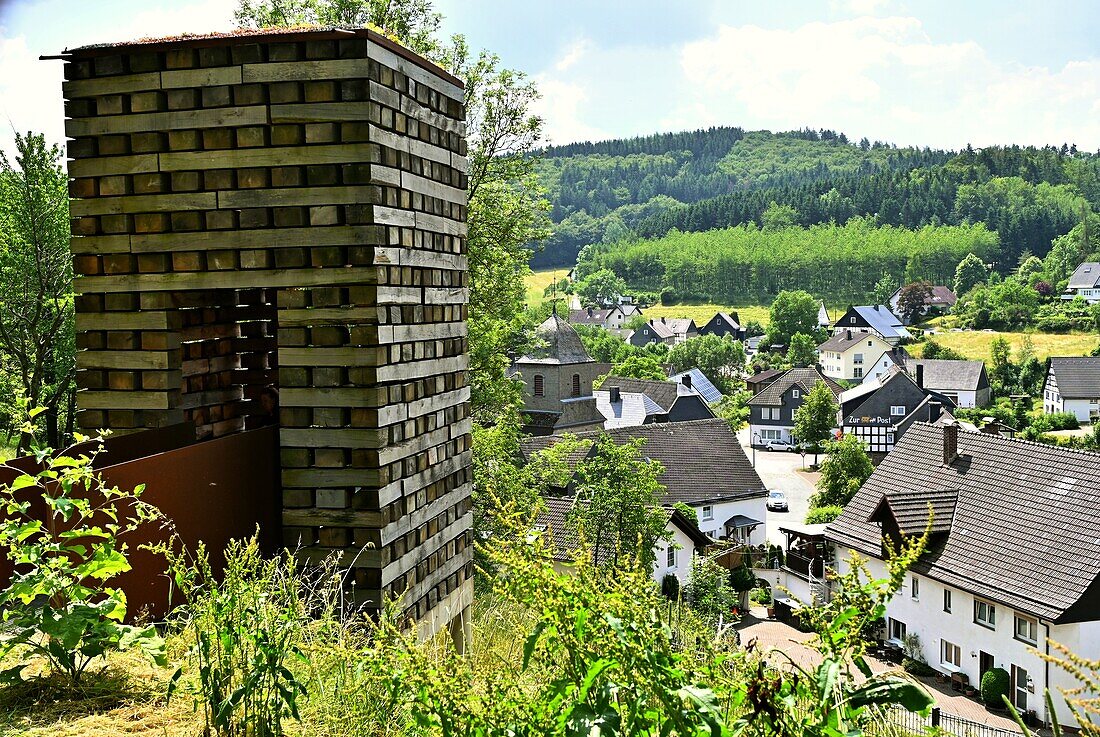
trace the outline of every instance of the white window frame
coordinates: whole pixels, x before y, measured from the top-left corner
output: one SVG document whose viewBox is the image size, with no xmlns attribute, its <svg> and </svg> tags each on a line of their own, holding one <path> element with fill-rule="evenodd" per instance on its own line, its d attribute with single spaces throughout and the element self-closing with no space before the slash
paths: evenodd
<svg viewBox="0 0 1100 737">
<path fill-rule="evenodd" d="M 853 374 L 854 378 L 863 378 L 863 367 L 855 367 L 853 370 Z"/>
<path fill-rule="evenodd" d="M 670 544 L 666 552 L 666 568 L 673 569 L 677 568 L 677 550 L 674 545 Z"/>
<path fill-rule="evenodd" d="M 890 640 L 904 641 L 907 632 L 907 628 L 905 622 L 891 617 L 888 620 L 888 632 Z"/>
<path fill-rule="evenodd" d="M 1038 623 L 1037 619 L 1014 611 L 1014 638 L 1019 641 L 1032 645 L 1037 644 L 1037 631 Z M 1020 631 L 1022 622 L 1027 626 L 1027 630 L 1030 634 L 1021 635 Z"/>
<path fill-rule="evenodd" d="M 800 398 L 800 390 L 797 388 L 793 388 L 792 391 L 792 398 L 796 398 L 794 399 Z"/>
<path fill-rule="evenodd" d="M 714 517 L 714 510 L 712 505 L 703 505 L 701 512 L 701 519 L 705 521 L 708 520 L 712 520 Z"/>
<path fill-rule="evenodd" d="M 975 597 L 974 600 L 974 615 L 973 619 L 974 623 L 989 629 L 996 629 L 996 605 L 989 601 Z M 981 616 L 984 611 L 985 617 Z"/>
<path fill-rule="evenodd" d="M 945 587 L 943 591 L 943 611 L 946 613 L 952 613 L 952 603 L 953 593 L 951 589 Z"/>
<path fill-rule="evenodd" d="M 910 594 L 912 600 L 919 601 L 920 595 L 920 580 L 916 575 L 911 576 Z"/>
<path fill-rule="evenodd" d="M 906 405 L 891 405 L 891 416 L 905 416 L 906 412 Z"/>
<path fill-rule="evenodd" d="M 961 650 L 960 646 L 943 639 L 941 642 L 941 663 L 953 666 L 956 668 L 961 668 Z"/>
</svg>

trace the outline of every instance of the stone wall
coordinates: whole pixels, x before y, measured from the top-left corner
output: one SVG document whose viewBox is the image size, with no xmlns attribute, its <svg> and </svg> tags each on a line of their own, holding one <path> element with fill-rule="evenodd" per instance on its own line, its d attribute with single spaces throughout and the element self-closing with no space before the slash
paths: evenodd
<svg viewBox="0 0 1100 737">
<path fill-rule="evenodd" d="M 357 596 L 376 609 L 386 596 L 404 593 L 403 606 L 411 617 L 440 626 L 470 603 L 470 425 L 466 379 L 466 171 L 463 94 L 459 80 L 368 30 L 321 30 L 171 40 L 79 49 L 66 54 L 65 89 L 77 302 L 79 427 L 130 432 L 192 420 L 200 438 L 236 432 L 270 420 L 258 398 L 267 386 L 278 387 L 284 539 L 313 561 L 337 551 L 353 570 Z"/>
</svg>

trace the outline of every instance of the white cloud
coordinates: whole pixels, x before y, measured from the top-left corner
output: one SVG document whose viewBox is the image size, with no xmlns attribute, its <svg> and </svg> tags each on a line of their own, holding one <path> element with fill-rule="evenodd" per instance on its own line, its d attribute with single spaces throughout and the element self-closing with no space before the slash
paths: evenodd
<svg viewBox="0 0 1100 737">
<path fill-rule="evenodd" d="M 587 39 L 579 39 L 570 45 L 566 52 L 555 64 L 555 70 L 559 72 L 564 72 L 577 63 L 592 47 L 592 43 Z"/>
<path fill-rule="evenodd" d="M 30 50 L 24 37 L 8 38 L 0 37 L 0 149 L 11 155 L 14 148 L 14 132 L 25 133 L 29 130 L 45 133 L 49 142 L 60 144 L 63 140 L 63 106 L 61 92 L 62 66 L 60 61 L 39 61 L 38 54 Z"/>
<path fill-rule="evenodd" d="M 559 144 L 589 140 L 594 141 L 613 137 L 606 132 L 582 121 L 589 96 L 581 86 L 543 76 L 536 76 L 535 81 L 542 97 L 533 105 L 533 112 L 543 118 L 545 122 L 544 137 L 548 143 Z"/>
<path fill-rule="evenodd" d="M 835 13 L 842 13 L 859 16 L 868 15 L 873 15 L 884 9 L 890 4 L 888 0 L 830 0 L 830 9 Z"/>
</svg>

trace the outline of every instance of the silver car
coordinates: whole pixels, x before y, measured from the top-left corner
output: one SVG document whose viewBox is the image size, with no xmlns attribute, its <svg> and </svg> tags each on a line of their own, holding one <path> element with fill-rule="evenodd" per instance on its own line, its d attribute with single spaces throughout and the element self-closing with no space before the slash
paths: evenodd
<svg viewBox="0 0 1100 737">
<path fill-rule="evenodd" d="M 789 511 L 787 499 L 784 492 L 780 491 L 770 491 L 766 503 L 766 508 L 770 511 L 780 511 L 785 512 Z"/>
</svg>

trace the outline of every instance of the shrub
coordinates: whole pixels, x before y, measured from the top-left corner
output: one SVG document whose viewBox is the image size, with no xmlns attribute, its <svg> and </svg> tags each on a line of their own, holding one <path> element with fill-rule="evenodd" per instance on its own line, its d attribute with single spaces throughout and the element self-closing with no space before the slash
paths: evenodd
<svg viewBox="0 0 1100 737">
<path fill-rule="evenodd" d="M 264 559 L 255 536 L 247 541 L 232 540 L 225 550 L 226 567 L 219 580 L 215 577 L 204 546 L 200 545 L 191 563 L 184 556 L 167 551 L 173 581 L 187 600 L 190 620 L 184 637 L 191 640 L 187 661 L 197 675 L 197 683 L 181 680 L 185 666 L 178 668 L 171 680 L 168 694 L 169 700 L 179 690 L 189 691 L 197 707 L 203 711 L 207 735 L 212 732 L 228 737 L 281 737 L 285 718 L 299 719 L 297 700 L 307 690 L 287 666 L 306 659 L 299 646 L 304 624 L 310 616 L 301 594 L 300 581 L 292 553 L 285 551 L 278 557 Z"/>
<path fill-rule="evenodd" d="M 805 519 L 805 524 L 824 524 L 834 521 L 843 511 L 843 507 L 836 505 L 824 505 L 826 506 L 815 507 L 809 510 Z"/>
<path fill-rule="evenodd" d="M 686 600 L 693 610 L 705 621 L 714 622 L 722 615 L 728 616 L 737 599 L 737 593 L 730 584 L 727 571 L 710 560 L 698 557 L 693 561 L 688 582 L 684 591 Z"/>
<path fill-rule="evenodd" d="M 752 601 L 766 606 L 772 604 L 772 599 L 771 590 L 766 587 L 761 587 L 753 590 L 750 595 Z"/>
<path fill-rule="evenodd" d="M 980 695 L 982 700 L 986 705 L 996 707 L 1004 707 L 1003 697 L 1007 696 L 1009 692 L 1010 678 L 1009 674 L 1004 668 L 994 667 L 984 673 L 981 678 L 980 689 Z"/>
<path fill-rule="evenodd" d="M 1044 414 L 1035 417 L 1030 425 L 1040 432 L 1046 432 L 1058 430 L 1077 429 L 1080 423 L 1072 412 L 1054 412 L 1056 413 Z"/>
<path fill-rule="evenodd" d="M 678 577 L 671 573 L 666 573 L 663 577 L 661 583 L 661 589 L 662 595 L 671 600 L 675 600 L 679 597 L 680 589 L 680 582 Z"/>
<path fill-rule="evenodd" d="M 661 304 L 666 306 L 678 304 L 680 301 L 680 296 L 673 288 L 666 288 L 660 292 L 660 300 Z"/>
<path fill-rule="evenodd" d="M 903 658 L 902 666 L 905 671 L 915 676 L 922 677 L 929 677 L 935 675 L 936 670 L 925 662 L 918 659 L 907 656 Z"/>
<path fill-rule="evenodd" d="M 16 571 L 0 594 L 4 637 L 0 641 L 0 659 L 25 652 L 45 659 L 52 670 L 63 673 L 74 683 L 78 683 L 89 664 L 111 651 L 140 648 L 159 664 L 165 664 L 164 643 L 153 626 L 140 628 L 124 624 L 127 609 L 125 593 L 108 585 L 114 577 L 131 569 L 124 537 L 160 516 L 156 509 L 140 500 L 143 485 L 130 492 L 107 486 L 92 468 L 92 462 L 103 446 L 99 437 L 90 453 L 55 455 L 50 448 L 34 449 L 42 468 L 37 474 L 26 473 L 0 488 L 0 546 L 7 564 Z M 21 658 L 0 674 L 0 680 L 17 681 L 27 663 Z M 33 431 L 29 420 L 21 430 L 28 435 Z"/>
</svg>

